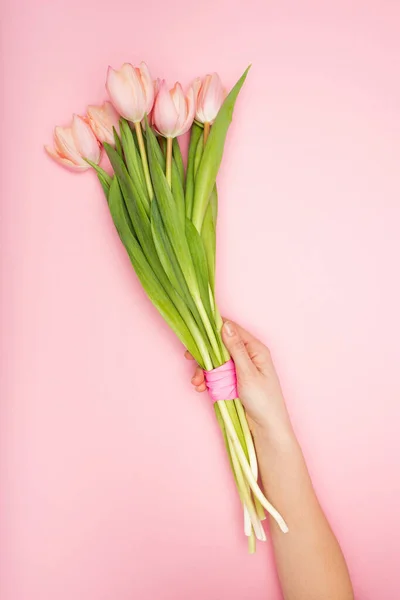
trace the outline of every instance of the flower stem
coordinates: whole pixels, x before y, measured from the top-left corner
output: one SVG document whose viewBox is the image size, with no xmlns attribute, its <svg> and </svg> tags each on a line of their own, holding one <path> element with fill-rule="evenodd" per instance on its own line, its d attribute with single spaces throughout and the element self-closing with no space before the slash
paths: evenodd
<svg viewBox="0 0 400 600">
<path fill-rule="evenodd" d="M 171 181 L 172 161 L 173 139 L 173 138 L 168 137 L 167 140 L 166 162 L 166 178 L 169 185 L 171 188 Z"/>
<path fill-rule="evenodd" d="M 218 341 L 213 329 L 212 324 L 209 318 L 206 310 L 200 296 L 196 294 L 196 297 L 194 298 L 199 314 L 204 326 L 212 348 L 215 353 L 218 360 L 220 364 L 223 364 L 223 360 L 218 343 Z M 213 366 L 219 366 L 218 364 Z"/>
<path fill-rule="evenodd" d="M 252 529 L 250 536 L 248 539 L 248 548 L 249 554 L 254 554 L 256 550 L 256 538 L 255 540 L 254 530 Z"/>
<path fill-rule="evenodd" d="M 140 122 L 134 122 L 138 143 L 141 157 L 145 179 L 150 201 L 153 199 L 154 194 L 151 180 L 147 158 L 146 150 L 143 137 L 142 127 Z"/>
<path fill-rule="evenodd" d="M 210 124 L 209 122 L 205 122 L 204 124 L 204 128 L 203 135 L 204 145 L 206 144 L 210 131 Z"/>
<path fill-rule="evenodd" d="M 243 504 L 246 508 L 253 528 L 258 539 L 262 540 L 265 536 L 262 526 L 259 520 L 249 491 L 249 487 L 244 477 L 244 476 L 232 441 L 228 434 L 228 446 L 232 461 L 235 476 L 237 481 L 239 493 Z"/>
<path fill-rule="evenodd" d="M 272 516 L 279 526 L 282 532 L 288 532 L 288 528 L 284 520 L 277 510 L 276 510 L 266 498 L 260 489 L 253 475 L 249 464 L 229 415 L 225 401 L 220 401 L 218 402 L 222 418 L 226 428 L 228 436 L 231 441 L 242 470 L 243 474 L 255 496 L 266 510 Z"/>
</svg>

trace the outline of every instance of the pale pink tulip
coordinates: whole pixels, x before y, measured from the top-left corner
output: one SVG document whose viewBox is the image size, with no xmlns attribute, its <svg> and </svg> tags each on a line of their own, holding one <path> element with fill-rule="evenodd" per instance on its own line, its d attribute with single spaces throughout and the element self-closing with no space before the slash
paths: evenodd
<svg viewBox="0 0 400 600">
<path fill-rule="evenodd" d="M 191 86 L 185 98 L 185 96 L 179 82 L 169 91 L 164 80 L 160 84 L 158 93 L 155 101 L 152 118 L 153 124 L 155 128 L 162 136 L 173 138 L 184 134 L 189 130 L 193 122 L 195 110 L 195 97 L 194 90 Z"/>
<path fill-rule="evenodd" d="M 102 143 L 105 142 L 114 146 L 113 126 L 118 131 L 118 124 L 119 116 L 111 103 L 107 101 L 101 106 L 90 105 L 87 109 L 87 112 L 89 123 L 98 140 Z"/>
<path fill-rule="evenodd" d="M 225 92 L 218 74 L 214 73 L 210 75 L 206 75 L 202 81 L 200 78 L 196 79 L 193 85 L 195 91 L 196 101 L 196 107 L 195 120 L 201 123 L 213 123 L 218 113 L 225 98 Z"/>
<path fill-rule="evenodd" d="M 133 67 L 130 63 L 125 63 L 119 71 L 113 69 L 109 67 L 107 76 L 106 87 L 111 99 L 112 103 L 119 114 L 126 119 L 134 123 L 142 121 L 145 115 L 150 113 L 154 102 L 154 91 L 153 82 L 146 64 L 142 62 L 139 67 Z"/>
<path fill-rule="evenodd" d="M 150 126 L 154 128 L 154 121 L 153 117 L 154 113 L 154 107 L 159 90 L 161 81 L 158 77 L 157 79 L 153 81 L 154 97 L 154 102 L 153 107 L 151 111 L 148 116 L 148 119 Z"/>
<path fill-rule="evenodd" d="M 57 162 L 73 170 L 82 171 L 91 168 L 89 164 L 84 159 L 88 159 L 97 164 L 99 163 L 101 155 L 101 150 L 98 141 L 86 119 L 78 115 L 73 115 L 72 125 L 69 127 L 63 127 L 57 126 L 54 131 L 54 150 L 48 146 L 44 146 L 47 153 Z"/>
</svg>

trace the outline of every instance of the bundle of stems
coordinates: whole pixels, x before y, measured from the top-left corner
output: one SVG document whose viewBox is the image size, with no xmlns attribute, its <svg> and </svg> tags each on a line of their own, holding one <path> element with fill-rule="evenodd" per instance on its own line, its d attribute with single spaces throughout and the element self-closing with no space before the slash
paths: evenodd
<svg viewBox="0 0 400 600">
<path fill-rule="evenodd" d="M 216 224 L 218 203 L 216 179 L 222 158 L 225 140 L 238 94 L 247 76 L 247 69 L 227 96 L 212 126 L 202 126 L 195 122 L 192 124 L 186 169 L 177 139 L 159 139 L 145 118 L 144 124 L 137 123 L 132 127 L 122 118 L 119 123 L 119 136 L 114 128 L 115 146 L 103 143 L 114 171 L 113 177 L 91 162 L 103 187 L 113 221 L 137 275 L 149 298 L 202 369 L 209 371 L 222 365 L 230 359 L 221 337 L 222 320 L 215 299 Z M 222 432 L 239 496 L 244 508 L 244 531 L 249 540 L 249 552 L 255 552 L 256 540 L 266 540 L 262 523 L 266 511 L 274 518 L 283 532 L 288 530 L 282 517 L 266 498 L 259 486 L 257 460 L 252 437 L 241 401 L 237 398 L 233 400 L 221 400 L 214 404 L 216 416 Z"/>
</svg>

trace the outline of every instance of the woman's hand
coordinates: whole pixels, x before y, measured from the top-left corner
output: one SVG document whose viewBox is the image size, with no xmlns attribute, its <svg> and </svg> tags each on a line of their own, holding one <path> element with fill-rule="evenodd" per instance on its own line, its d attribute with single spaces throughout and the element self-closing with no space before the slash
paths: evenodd
<svg viewBox="0 0 400 600">
<path fill-rule="evenodd" d="M 269 524 L 278 572 L 285 600 L 354 600 L 353 592 L 346 564 L 337 541 L 317 500 L 301 450 L 290 423 L 281 388 L 268 348 L 241 327 L 230 321 L 225 321 L 222 330 L 223 340 L 235 363 L 239 396 L 244 406 L 254 438 L 261 478 L 267 496 L 283 515 L 289 527 L 289 534 L 283 535 L 274 521 Z M 204 372 L 198 367 L 191 382 L 199 392 L 206 391 Z M 186 358 L 191 358 L 187 352 Z"/>
<path fill-rule="evenodd" d="M 278 431 L 290 431 L 290 424 L 279 380 L 273 364 L 269 349 L 261 342 L 248 332 L 232 321 L 225 321 L 222 330 L 222 338 L 235 364 L 239 397 L 244 405 L 251 430 L 255 435 L 260 430 L 265 430 L 271 433 Z M 203 369 L 197 367 L 191 382 L 199 393 L 206 390 L 206 386 Z M 186 358 L 191 359 L 191 354 L 185 353 Z"/>
</svg>

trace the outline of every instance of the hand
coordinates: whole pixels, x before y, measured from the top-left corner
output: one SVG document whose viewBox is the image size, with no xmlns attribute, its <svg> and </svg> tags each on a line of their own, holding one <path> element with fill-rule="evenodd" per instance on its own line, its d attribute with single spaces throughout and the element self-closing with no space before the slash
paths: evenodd
<svg viewBox="0 0 400 600">
<path fill-rule="evenodd" d="M 235 363 L 239 396 L 245 408 L 250 427 L 254 435 L 259 429 L 275 432 L 279 429 L 290 430 L 290 423 L 278 377 L 274 367 L 269 349 L 264 344 L 238 325 L 230 321 L 225 321 L 222 330 L 222 337 L 225 345 Z M 192 382 L 197 392 L 204 392 L 206 388 L 204 373 L 201 368 L 197 366 Z M 191 355 L 186 351 L 185 358 L 192 359 Z"/>
</svg>

